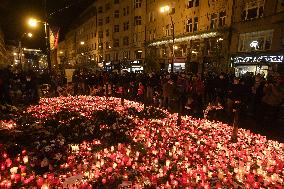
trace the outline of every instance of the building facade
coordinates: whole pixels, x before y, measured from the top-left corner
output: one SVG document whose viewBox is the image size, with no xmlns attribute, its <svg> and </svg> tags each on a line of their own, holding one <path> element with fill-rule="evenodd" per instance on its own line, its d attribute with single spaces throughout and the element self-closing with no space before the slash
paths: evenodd
<svg viewBox="0 0 284 189">
<path fill-rule="evenodd" d="M 234 16 L 233 31 L 231 47 L 231 58 L 232 64 L 236 69 L 236 73 L 239 75 L 249 72 L 253 74 L 261 73 L 262 74 L 267 74 L 268 72 L 283 67 L 284 45 L 284 0 L 246 0 L 244 1 L 236 1 L 234 8 L 235 11 Z"/>
<path fill-rule="evenodd" d="M 97 1 L 81 14 L 81 15 L 74 23 L 72 27 L 65 37 L 65 53 L 68 61 L 72 64 L 94 61 L 98 63 L 99 67 L 103 67 L 107 69 L 113 69 L 122 63 L 130 65 L 130 69 L 137 70 L 142 68 L 141 65 L 143 61 L 144 55 L 145 29 L 145 24 L 144 14 L 146 2 L 141 0 L 137 1 L 129 0 L 97 0 Z"/>
<path fill-rule="evenodd" d="M 202 1 L 196 0 L 177 1 L 155 0 L 148 0 L 147 19 L 147 40 L 149 43 L 148 47 L 156 49 L 162 61 L 165 65 L 169 65 L 174 59 L 175 69 L 183 69 L 187 65 L 192 72 L 201 72 L 204 68 L 217 67 L 221 68 L 226 66 L 228 60 L 230 29 L 232 18 L 232 1 L 228 0 L 221 0 L 217 1 L 213 0 Z M 169 7 L 169 11 L 161 13 L 161 7 L 165 7 Z"/>
<path fill-rule="evenodd" d="M 205 70 L 211 71 L 225 71 L 230 65 L 238 67 L 247 62 L 253 63 L 250 59 L 257 58 L 257 62 L 267 62 L 278 63 L 283 62 L 283 26 L 283 0 L 210 0 L 184 0 L 180 1 L 160 0 L 96 0 L 76 21 L 65 38 L 65 52 L 68 62 L 74 64 L 84 62 L 96 61 L 100 67 L 115 69 L 117 65 L 123 64 L 130 65 L 131 69 L 138 70 L 143 66 L 148 55 L 154 55 L 161 67 L 169 71 L 173 62 L 174 70 L 180 70 L 187 69 L 192 72 L 199 73 Z"/>
</svg>

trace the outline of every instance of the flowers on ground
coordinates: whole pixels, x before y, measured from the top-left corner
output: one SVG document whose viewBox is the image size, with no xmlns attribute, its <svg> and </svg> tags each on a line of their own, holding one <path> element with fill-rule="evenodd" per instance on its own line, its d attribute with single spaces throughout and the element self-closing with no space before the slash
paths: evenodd
<svg viewBox="0 0 284 189">
<path fill-rule="evenodd" d="M 42 99 L 39 105 L 29 107 L 21 116 L 14 120 L 14 127 L 4 134 L 10 137 L 10 141 L 1 141 L 0 152 L 0 188 L 42 187 L 59 188 L 67 187 L 88 188 L 116 188 L 120 185 L 130 185 L 135 188 L 282 188 L 284 184 L 283 178 L 284 172 L 284 145 L 275 141 L 268 140 L 263 136 L 253 134 L 249 130 L 239 129 L 238 143 L 230 143 L 232 128 L 222 123 L 196 119 L 187 116 L 183 117 L 181 126 L 176 125 L 177 115 L 151 107 L 145 110 L 142 104 L 125 100 L 125 105 L 121 107 L 119 98 L 79 96 Z"/>
</svg>

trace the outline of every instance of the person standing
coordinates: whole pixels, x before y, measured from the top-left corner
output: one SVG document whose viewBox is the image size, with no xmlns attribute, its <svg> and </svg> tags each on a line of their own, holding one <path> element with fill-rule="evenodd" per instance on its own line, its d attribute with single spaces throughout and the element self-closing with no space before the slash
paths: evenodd
<svg viewBox="0 0 284 189">
<path fill-rule="evenodd" d="M 257 120 L 261 122 L 262 122 L 267 113 L 268 113 L 271 115 L 273 115 L 273 118 L 277 117 L 281 105 L 284 101 L 284 85 L 283 76 L 277 75 L 275 76 L 274 77 L 272 83 L 267 83 L 264 88 L 264 95 L 262 99 L 262 103 L 257 115 Z"/>
</svg>

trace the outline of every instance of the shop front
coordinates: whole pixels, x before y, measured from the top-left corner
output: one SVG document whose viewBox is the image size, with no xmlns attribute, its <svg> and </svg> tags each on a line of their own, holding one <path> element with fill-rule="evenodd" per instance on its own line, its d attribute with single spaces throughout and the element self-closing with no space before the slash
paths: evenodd
<svg viewBox="0 0 284 189">
<path fill-rule="evenodd" d="M 284 61 L 284 55 L 282 54 L 276 54 L 272 55 L 236 55 L 232 57 L 231 58 L 232 66 L 234 66 L 236 76 L 241 76 L 245 74 L 254 74 L 252 75 L 261 74 L 267 76 L 267 75 L 270 69 L 271 70 L 273 66 L 276 66 L 284 64 L 283 59 Z"/>
<path fill-rule="evenodd" d="M 174 66 L 173 71 L 176 72 L 180 72 L 185 71 L 186 67 L 186 58 L 180 57 L 176 57 L 174 60 Z M 168 70 L 168 72 L 171 72 L 171 65 L 172 67 L 171 61 L 169 61 Z"/>
</svg>

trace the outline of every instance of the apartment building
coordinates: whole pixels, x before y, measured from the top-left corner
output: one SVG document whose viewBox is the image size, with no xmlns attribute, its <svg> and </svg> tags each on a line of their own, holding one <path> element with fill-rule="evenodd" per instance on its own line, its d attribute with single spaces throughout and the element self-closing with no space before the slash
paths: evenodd
<svg viewBox="0 0 284 189">
<path fill-rule="evenodd" d="M 280 65 L 283 61 L 284 32 L 283 31 L 284 5 L 283 0 L 202 0 L 184 0 L 180 1 L 164 0 L 96 0 L 75 22 L 72 28 L 66 36 L 65 45 L 67 60 L 73 64 L 94 60 L 102 67 L 115 69 L 120 62 L 127 62 L 133 66 L 133 70 L 140 69 L 147 52 L 154 52 L 162 68 L 170 70 L 171 64 L 174 63 L 174 70 L 181 70 L 186 68 L 195 73 L 199 73 L 205 70 L 226 70 L 230 65 L 239 68 L 239 72 L 243 72 L 258 69 L 259 62 L 271 63 Z M 254 65 L 248 68 L 242 67 L 250 64 Z M 269 69 L 263 65 L 261 69 Z"/>
<path fill-rule="evenodd" d="M 147 11 L 147 35 L 148 47 L 157 51 L 161 59 L 161 63 L 166 66 L 171 64 L 174 61 L 175 70 L 183 69 L 187 66 L 192 71 L 196 73 L 204 70 L 204 67 L 210 68 L 211 67 L 226 67 L 229 57 L 228 55 L 229 49 L 230 28 L 232 19 L 232 6 L 233 1 L 227 0 L 207 0 L 203 1 L 197 0 L 174 1 L 164 0 L 148 0 Z M 160 13 L 163 8 L 168 9 L 164 13 Z"/>
<path fill-rule="evenodd" d="M 97 61 L 105 66 L 113 66 L 114 69 L 121 62 L 128 63 L 132 65 L 132 70 L 140 70 L 142 62 L 144 49 L 145 36 L 145 32 L 144 27 L 146 23 L 144 18 L 145 12 L 146 1 L 138 0 L 99 0 L 95 2 L 97 13 L 97 24 L 98 46 L 98 57 Z"/>
<path fill-rule="evenodd" d="M 133 65 L 131 70 L 141 70 L 144 56 L 145 28 L 145 1 L 139 0 L 98 0 L 86 10 L 82 14 L 74 23 L 72 27 L 65 37 L 65 50 L 62 50 L 66 56 L 69 63 L 73 64 L 92 61 L 96 61 L 100 67 L 103 67 L 107 69 L 115 69 L 119 63 L 124 62 Z"/>
<path fill-rule="evenodd" d="M 249 72 L 253 74 L 261 73 L 262 74 L 266 74 L 270 71 L 279 69 L 283 69 L 284 45 L 284 0 L 246 0 L 242 1 L 236 1 L 234 8 L 234 22 L 232 26 L 233 30 L 231 49 L 231 58 L 232 64 L 236 69 L 236 73 L 239 75 Z"/>
</svg>

